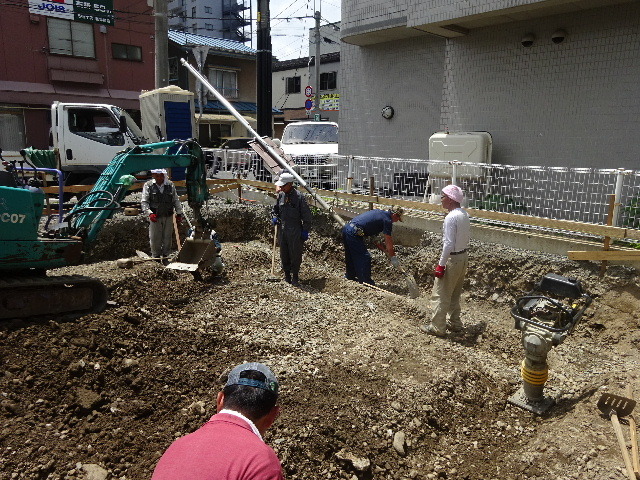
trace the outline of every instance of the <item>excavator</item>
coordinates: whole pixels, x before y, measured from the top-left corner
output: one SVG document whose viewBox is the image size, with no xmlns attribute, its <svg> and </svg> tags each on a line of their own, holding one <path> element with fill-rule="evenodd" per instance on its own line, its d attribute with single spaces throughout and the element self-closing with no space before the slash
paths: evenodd
<svg viewBox="0 0 640 480">
<path fill-rule="evenodd" d="M 206 183 L 206 166 L 203 152 L 195 141 L 180 141 L 176 140 L 132 147 L 116 155 L 100 176 L 92 190 L 74 205 L 71 211 L 64 216 L 42 218 L 46 194 L 25 176 L 25 168 L 30 171 L 47 170 L 33 166 L 25 167 L 14 162 L 3 161 L 4 170 L 0 169 L 0 319 L 28 318 L 55 315 L 68 315 L 76 317 L 102 311 L 106 306 L 108 296 L 106 288 L 98 279 L 76 275 L 48 276 L 47 270 L 81 264 L 86 253 L 95 241 L 105 222 L 121 209 L 120 204 L 136 179 L 133 174 L 155 168 L 186 167 L 186 183 L 188 203 L 194 213 L 192 232 L 182 249 L 190 242 L 188 250 L 200 254 L 194 269 L 188 263 L 185 270 L 195 270 L 198 266 L 211 261 L 211 257 L 219 252 L 219 246 L 213 244 L 215 235 L 201 211 L 209 195 Z"/>
</svg>

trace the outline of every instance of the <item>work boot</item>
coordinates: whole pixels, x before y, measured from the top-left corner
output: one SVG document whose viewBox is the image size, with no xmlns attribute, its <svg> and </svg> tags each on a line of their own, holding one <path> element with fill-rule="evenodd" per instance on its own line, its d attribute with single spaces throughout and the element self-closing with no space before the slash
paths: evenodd
<svg viewBox="0 0 640 480">
<path fill-rule="evenodd" d="M 290 272 L 285 272 L 285 280 L 286 282 L 291 284 L 292 283 L 292 279 L 291 274 Z"/>
<path fill-rule="evenodd" d="M 438 331 L 432 324 L 424 324 L 419 327 L 421 331 L 427 334 L 432 335 L 439 337 L 445 337 L 447 333 Z"/>
<path fill-rule="evenodd" d="M 447 329 L 452 332 L 456 333 L 457 332 L 461 332 L 464 328 L 462 322 L 459 320 L 455 321 L 448 321 L 447 324 Z"/>
<path fill-rule="evenodd" d="M 292 276 L 291 284 L 296 287 L 300 287 L 300 285 L 299 278 L 297 273 L 294 273 Z"/>
</svg>

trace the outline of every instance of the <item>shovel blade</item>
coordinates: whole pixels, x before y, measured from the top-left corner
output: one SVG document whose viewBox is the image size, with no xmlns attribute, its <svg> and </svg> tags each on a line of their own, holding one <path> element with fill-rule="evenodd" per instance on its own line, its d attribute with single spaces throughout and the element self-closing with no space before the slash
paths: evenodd
<svg viewBox="0 0 640 480">
<path fill-rule="evenodd" d="M 199 239 L 187 238 L 183 244 L 175 261 L 171 262 L 167 267 L 171 269 L 192 272 L 207 267 L 213 264 L 215 254 L 219 252 L 212 239 Z"/>
<path fill-rule="evenodd" d="M 604 413 L 608 415 L 613 411 L 620 417 L 629 415 L 633 410 L 636 404 L 634 400 L 621 396 L 608 393 L 604 393 L 597 402 L 597 407 Z"/>
</svg>

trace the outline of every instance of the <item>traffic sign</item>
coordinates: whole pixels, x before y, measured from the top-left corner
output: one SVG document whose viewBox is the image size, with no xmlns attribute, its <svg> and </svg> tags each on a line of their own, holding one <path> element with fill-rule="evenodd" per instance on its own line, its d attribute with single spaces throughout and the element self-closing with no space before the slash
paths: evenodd
<svg viewBox="0 0 640 480">
<path fill-rule="evenodd" d="M 313 96 L 313 88 L 310 86 L 306 86 L 305 89 L 305 95 L 306 97 L 310 97 Z"/>
<path fill-rule="evenodd" d="M 313 100 L 309 99 L 308 98 L 305 102 L 305 109 L 310 110 L 313 108 Z"/>
<path fill-rule="evenodd" d="M 321 121 L 321 114 L 314 114 L 314 121 Z"/>
</svg>

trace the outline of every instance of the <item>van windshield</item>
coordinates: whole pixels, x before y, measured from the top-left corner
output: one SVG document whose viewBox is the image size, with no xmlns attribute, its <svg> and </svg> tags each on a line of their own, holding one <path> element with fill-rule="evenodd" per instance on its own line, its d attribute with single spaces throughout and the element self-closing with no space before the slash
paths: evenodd
<svg viewBox="0 0 640 480">
<path fill-rule="evenodd" d="M 338 143 L 338 128 L 336 125 L 324 124 L 290 124 L 286 126 L 282 139 L 282 143 L 289 144 L 319 144 Z"/>
</svg>

